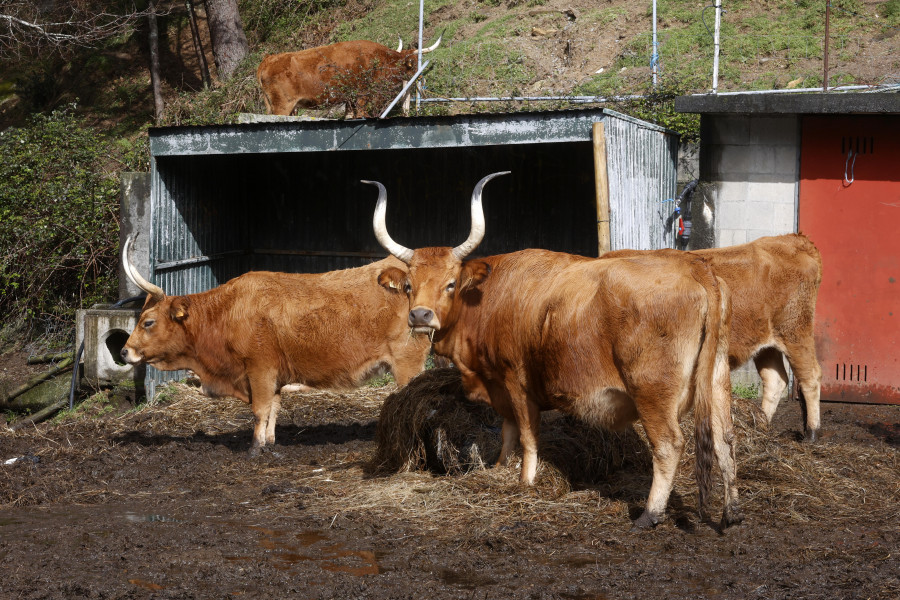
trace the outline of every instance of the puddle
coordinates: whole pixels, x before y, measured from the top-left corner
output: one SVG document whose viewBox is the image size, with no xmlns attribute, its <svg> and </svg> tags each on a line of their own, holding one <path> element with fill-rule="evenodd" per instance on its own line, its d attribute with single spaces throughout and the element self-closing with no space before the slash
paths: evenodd
<svg viewBox="0 0 900 600">
<path fill-rule="evenodd" d="M 148 590 L 156 591 L 160 590 L 165 589 L 164 586 L 150 582 L 140 579 L 128 579 L 129 583 Z"/>
<path fill-rule="evenodd" d="M 459 572 L 450 569 L 444 568 L 439 570 L 438 575 L 444 583 L 457 586 L 469 590 L 474 590 L 480 587 L 492 586 L 498 583 L 498 581 L 487 576 L 473 573 Z"/>
<path fill-rule="evenodd" d="M 297 543 L 291 542 L 287 532 L 250 525 L 250 529 L 260 532 L 263 536 L 258 545 L 268 552 L 276 562 L 275 568 L 286 571 L 301 563 L 308 562 L 317 563 L 324 571 L 339 572 L 357 576 L 376 575 L 382 572 L 377 555 L 372 551 L 347 549 L 343 543 L 333 542 L 323 546 L 322 544 L 330 539 L 322 531 L 305 531 L 292 535 Z M 245 557 L 226 557 L 231 561 L 243 561 Z"/>
<path fill-rule="evenodd" d="M 157 522 L 166 523 L 182 523 L 182 521 L 162 515 L 153 514 L 149 515 L 144 515 L 130 512 L 126 512 L 124 516 L 126 520 L 134 522 L 142 522 L 153 523 Z"/>
</svg>

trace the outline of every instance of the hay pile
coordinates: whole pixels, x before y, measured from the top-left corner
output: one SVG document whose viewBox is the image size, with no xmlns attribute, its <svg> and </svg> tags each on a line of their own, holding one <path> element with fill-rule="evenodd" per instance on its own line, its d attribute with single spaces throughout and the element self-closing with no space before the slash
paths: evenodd
<svg viewBox="0 0 900 600">
<path fill-rule="evenodd" d="M 425 469 L 444 474 L 458 474 L 482 468 L 497 458 L 500 448 L 500 417 L 486 404 L 469 402 L 464 395 L 459 371 L 453 368 L 436 368 L 424 372 L 412 380 L 403 388 L 388 396 L 383 403 L 376 430 L 376 452 L 372 462 L 378 471 L 387 472 L 410 471 Z"/>
<path fill-rule="evenodd" d="M 456 475 L 486 468 L 497 460 L 501 446 L 500 431 L 502 420 L 491 407 L 479 402 L 471 402 L 465 398 L 458 369 L 443 368 L 429 370 L 416 377 L 405 387 L 387 397 L 382 407 L 376 432 L 376 452 L 372 465 L 380 472 L 411 471 L 425 469 L 436 473 Z M 611 432 L 588 425 L 578 419 L 551 411 L 542 415 L 539 454 L 544 477 L 563 480 L 571 484 L 598 483 L 627 464 L 641 471 L 651 468 L 650 450 L 643 438 L 630 428 L 622 432 Z"/>
</svg>

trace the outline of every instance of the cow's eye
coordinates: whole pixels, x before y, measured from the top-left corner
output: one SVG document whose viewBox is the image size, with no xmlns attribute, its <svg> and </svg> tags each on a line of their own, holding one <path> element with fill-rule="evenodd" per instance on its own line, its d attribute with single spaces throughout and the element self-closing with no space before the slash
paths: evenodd
<svg viewBox="0 0 900 600">
<path fill-rule="evenodd" d="M 155 324 L 155 320 L 153 319 L 148 319 L 144 321 L 142 325 L 145 329 L 149 328 Z"/>
<path fill-rule="evenodd" d="M 454 281 L 450 281 L 452 282 L 449 282 L 446 288 L 446 292 L 450 293 L 454 292 L 456 286 L 456 282 Z"/>
<path fill-rule="evenodd" d="M 411 286 L 408 282 L 404 284 L 404 291 L 406 294 L 410 294 L 412 290 Z"/>
</svg>

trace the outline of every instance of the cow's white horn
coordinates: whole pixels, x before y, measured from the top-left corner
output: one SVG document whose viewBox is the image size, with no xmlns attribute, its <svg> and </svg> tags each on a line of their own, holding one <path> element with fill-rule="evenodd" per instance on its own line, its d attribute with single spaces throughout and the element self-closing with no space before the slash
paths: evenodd
<svg viewBox="0 0 900 600">
<path fill-rule="evenodd" d="M 398 52 L 402 51 L 403 46 L 402 37 L 398 37 L 399 42 L 398 46 L 397 51 Z"/>
<path fill-rule="evenodd" d="M 427 53 L 433 51 L 438 48 L 441 42 L 443 33 L 441 34 L 436 42 L 431 46 L 422 50 L 422 54 Z"/>
<path fill-rule="evenodd" d="M 364 180 L 360 182 L 377 186 L 379 190 L 379 195 L 377 201 L 373 219 L 373 228 L 377 239 L 382 246 L 395 257 L 407 264 L 409 264 L 413 256 L 413 250 L 405 247 L 393 241 L 387 232 L 386 223 L 386 189 L 380 182 Z"/>
<path fill-rule="evenodd" d="M 165 298 L 165 293 L 160 287 L 151 283 L 138 273 L 137 269 L 131 262 L 129 257 L 131 245 L 133 241 L 133 236 L 129 234 L 123 246 L 122 255 L 123 267 L 126 275 L 130 281 L 140 289 L 146 292 L 156 300 L 159 301 Z"/>
<path fill-rule="evenodd" d="M 509 174 L 510 170 L 491 174 L 481 179 L 477 184 L 473 192 L 471 203 L 471 217 L 472 223 L 470 233 L 468 239 L 460 245 L 452 249 L 452 253 L 457 259 L 462 260 L 467 256 L 479 245 L 483 238 L 485 233 L 485 222 L 482 204 L 482 190 L 485 184 L 492 179 L 498 176 Z"/>
</svg>

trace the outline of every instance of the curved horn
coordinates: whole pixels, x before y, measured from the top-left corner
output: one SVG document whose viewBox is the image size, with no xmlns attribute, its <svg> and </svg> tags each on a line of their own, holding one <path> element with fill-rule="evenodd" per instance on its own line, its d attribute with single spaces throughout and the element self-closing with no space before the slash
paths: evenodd
<svg viewBox="0 0 900 600">
<path fill-rule="evenodd" d="M 402 38 L 398 36 L 399 43 L 396 51 L 398 52 L 402 51 L 403 45 Z"/>
<path fill-rule="evenodd" d="M 131 262 L 129 258 L 130 250 L 133 240 L 133 236 L 129 235 L 126 240 L 122 252 L 122 260 L 125 273 L 130 281 L 139 288 L 147 293 L 157 301 L 160 301 L 165 298 L 165 293 L 161 288 L 149 282 L 140 275 L 135 267 Z"/>
<path fill-rule="evenodd" d="M 427 53 L 433 51 L 438 48 L 441 42 L 442 38 L 443 32 L 442 32 L 437 41 L 431 46 L 422 50 L 422 54 Z"/>
<path fill-rule="evenodd" d="M 470 233 L 468 239 L 460 245 L 452 249 L 452 253 L 458 260 L 462 260 L 472 252 L 480 243 L 484 237 L 485 229 L 485 222 L 482 205 L 482 190 L 485 184 L 492 179 L 498 176 L 509 174 L 510 170 L 491 174 L 483 178 L 477 183 L 473 192 L 471 203 L 471 217 L 472 223 Z"/>
<path fill-rule="evenodd" d="M 394 256 L 408 265 L 413 257 L 413 250 L 405 247 L 393 241 L 389 235 L 385 224 L 386 206 L 386 189 L 380 182 L 365 180 L 361 180 L 362 183 L 374 185 L 378 187 L 379 193 L 373 219 L 373 227 L 376 237 L 380 244 Z"/>
</svg>

